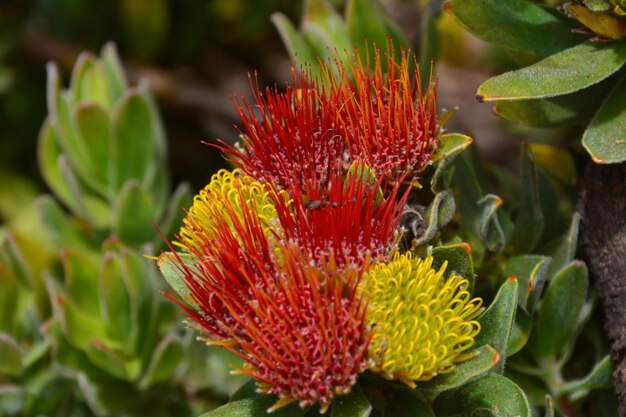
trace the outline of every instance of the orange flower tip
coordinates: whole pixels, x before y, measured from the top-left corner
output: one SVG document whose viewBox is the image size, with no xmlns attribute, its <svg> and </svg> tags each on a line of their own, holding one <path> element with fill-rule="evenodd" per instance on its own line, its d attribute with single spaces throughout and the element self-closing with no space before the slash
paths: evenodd
<svg viewBox="0 0 626 417">
<path fill-rule="evenodd" d="M 503 204 L 503 200 L 498 196 L 496 196 L 495 199 L 496 206 L 499 207 Z"/>
<path fill-rule="evenodd" d="M 277 402 L 269 408 L 267 409 L 267 413 L 270 414 L 281 408 L 286 406 L 290 404 L 295 401 L 295 399 L 290 397 L 286 397 L 284 398 L 280 398 L 278 402 Z"/>
<path fill-rule="evenodd" d="M 605 160 L 599 156 L 593 155 L 592 158 L 593 162 L 597 164 L 604 164 L 605 162 Z"/>
<path fill-rule="evenodd" d="M 453 7 L 450 1 L 446 1 L 443 6 L 443 10 L 448 13 L 453 13 Z"/>
<path fill-rule="evenodd" d="M 517 281 L 517 279 L 518 279 L 516 275 L 511 275 L 507 277 L 507 281 Z"/>
<path fill-rule="evenodd" d="M 528 286 L 528 293 L 531 293 L 534 289 L 535 286 L 534 279 L 531 279 Z"/>
<path fill-rule="evenodd" d="M 496 352 L 492 360 L 492 362 L 494 365 L 501 361 L 501 355 L 497 352 Z"/>
<path fill-rule="evenodd" d="M 471 255 L 472 251 L 471 247 L 468 243 L 464 242 L 462 244 L 461 242 L 461 247 L 469 254 Z"/>
</svg>

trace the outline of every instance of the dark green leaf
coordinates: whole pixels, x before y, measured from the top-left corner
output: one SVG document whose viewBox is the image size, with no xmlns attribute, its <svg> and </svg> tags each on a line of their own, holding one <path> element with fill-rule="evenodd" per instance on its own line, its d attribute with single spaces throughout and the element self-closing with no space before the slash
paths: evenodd
<svg viewBox="0 0 626 417">
<path fill-rule="evenodd" d="M 490 374 L 474 382 L 471 382 L 460 389 L 463 397 L 464 408 L 466 415 L 474 415 L 501 417 L 530 417 L 531 411 L 526 396 L 519 386 L 503 376 L 495 374 Z"/>
<path fill-rule="evenodd" d="M 516 249 L 518 253 L 530 253 L 535 248 L 541 237 L 544 227 L 544 221 L 543 214 L 541 210 L 537 180 L 537 170 L 529 147 L 525 145 L 522 149 L 522 193 L 519 213 L 515 222 L 515 227 L 512 233 L 511 242 Z"/>
<path fill-rule="evenodd" d="M 487 194 L 477 202 L 483 209 L 480 219 L 479 228 L 479 238 L 490 252 L 500 252 L 506 243 L 507 237 L 500 223 L 498 215 L 498 209 L 502 204 L 503 202 L 501 198 L 492 194 Z"/>
<path fill-rule="evenodd" d="M 508 343 L 506 354 L 507 358 L 515 354 L 524 348 L 528 341 L 533 324 L 532 316 L 518 306 L 516 310 L 515 317 Z"/>
<path fill-rule="evenodd" d="M 529 342 L 532 351 L 537 359 L 560 359 L 570 346 L 579 326 L 579 319 L 587 298 L 587 288 L 588 284 L 587 269 L 584 263 L 579 261 L 574 261 L 561 270 L 550 284 L 543 299 L 539 316 Z"/>
<path fill-rule="evenodd" d="M 552 259 L 547 274 L 548 281 L 552 280 L 560 270 L 572 261 L 575 255 L 578 243 L 578 239 L 580 219 L 580 214 L 576 212 L 572 216 L 571 223 L 567 233 L 563 236 L 556 247 L 550 252 Z"/>
<path fill-rule="evenodd" d="M 250 380 L 239 388 L 230 398 L 230 402 L 241 400 L 247 398 L 259 396 L 260 394 L 257 393 L 257 386 L 255 380 Z"/>
<path fill-rule="evenodd" d="M 186 183 L 181 183 L 176 189 L 170 198 L 168 204 L 166 211 L 162 219 L 158 225 L 160 231 L 167 240 L 170 241 L 174 238 L 174 234 L 178 232 L 179 228 L 183 225 L 183 220 L 186 215 L 185 209 L 188 209 L 193 204 L 193 198 L 190 186 Z M 153 241 L 154 247 L 157 249 L 166 245 L 162 238 L 159 234 L 155 234 Z"/>
<path fill-rule="evenodd" d="M 435 376 L 434 378 L 426 382 L 418 383 L 417 387 L 419 390 L 434 391 L 444 391 L 456 388 L 481 375 L 489 371 L 503 361 L 500 355 L 495 349 L 488 345 L 484 345 L 471 352 L 476 355 L 472 358 L 458 364 L 451 372 Z"/>
<path fill-rule="evenodd" d="M 125 379 L 129 379 L 126 371 L 125 360 L 122 354 L 118 351 L 97 340 L 94 340 L 86 346 L 85 352 L 90 361 L 112 376 L 123 380 Z"/>
<path fill-rule="evenodd" d="M 585 132 L 582 139 L 583 145 L 596 163 L 616 163 L 626 161 L 626 76 L 615 87 L 613 91 L 606 99 L 602 106 Z"/>
<path fill-rule="evenodd" d="M 433 248 L 431 254 L 433 258 L 432 268 L 439 270 L 446 262 L 447 264 L 444 276 L 446 278 L 456 275 L 469 281 L 467 291 L 472 294 L 474 286 L 474 272 L 470 246 L 466 243 L 441 246 Z"/>
<path fill-rule="evenodd" d="M 561 386 L 560 391 L 562 393 L 573 393 L 580 390 L 587 390 L 608 389 L 613 387 L 613 373 L 614 367 L 611 358 L 607 355 L 598 363 L 588 375 L 581 379 L 567 382 Z"/>
<path fill-rule="evenodd" d="M 570 32 L 577 24 L 555 9 L 549 9 L 525 0 L 452 0 L 444 6 L 444 10 L 451 12 L 470 32 L 487 41 L 512 49 L 523 52 L 547 56 L 579 44 L 584 38 Z"/>
<path fill-rule="evenodd" d="M 326 0 L 307 0 L 305 3 L 304 15 L 302 25 L 302 32 L 304 36 L 314 47 L 319 55 L 323 57 L 331 56 L 334 53 L 332 49 L 339 51 L 351 51 L 353 46 L 350 40 L 346 24 L 342 18 L 332 5 Z"/>
<path fill-rule="evenodd" d="M 278 31 L 285 46 L 292 60 L 305 67 L 309 65 L 313 65 L 317 64 L 317 57 L 316 53 L 297 30 L 285 15 L 279 12 L 272 14 L 271 19 L 274 25 Z"/>
<path fill-rule="evenodd" d="M 389 399 L 389 404 L 385 407 L 383 416 L 388 417 L 434 417 L 434 414 L 428 403 L 421 399 L 413 392 L 405 390 L 395 390 Z"/>
<path fill-rule="evenodd" d="M 426 213 L 427 228 L 420 237 L 416 239 L 416 245 L 423 245 L 431 241 L 436 235 L 438 231 L 452 220 L 455 212 L 455 204 L 453 194 L 449 189 L 436 194 Z"/>
<path fill-rule="evenodd" d="M 590 41 L 548 57 L 535 64 L 491 78 L 480 86 L 477 93 L 477 100 L 482 101 L 534 99 L 564 95 L 587 88 L 605 79 L 620 69 L 626 61 L 626 42 L 598 44 Z"/>
<path fill-rule="evenodd" d="M 509 339 L 515 316 L 517 301 L 518 282 L 516 278 L 512 277 L 503 283 L 492 303 L 477 319 L 481 326 L 481 330 L 475 339 L 475 346 L 480 346 L 489 345 L 494 348 L 501 358 L 492 371 L 498 373 L 502 373 L 507 352 Z"/>
<path fill-rule="evenodd" d="M 358 385 L 353 387 L 351 392 L 348 394 L 335 397 L 333 401 L 330 416 L 333 417 L 368 417 L 372 410 L 372 406 Z"/>
<path fill-rule="evenodd" d="M 550 264 L 550 258 L 539 255 L 521 255 L 521 256 L 509 258 L 506 263 L 504 271 L 506 276 L 517 276 L 519 289 L 517 302 L 520 307 L 528 312 L 533 310 L 528 306 L 531 294 L 539 295 L 542 291 L 543 286 L 547 276 L 548 268 Z"/>
<path fill-rule="evenodd" d="M 432 73 L 434 69 L 433 67 L 438 59 L 440 54 L 442 35 L 438 25 L 441 16 L 441 8 L 440 1 L 434 1 L 428 4 L 422 14 L 421 25 L 421 35 L 420 39 L 421 43 L 419 51 L 419 66 L 421 77 L 421 85 L 424 92 L 427 89 L 431 79 L 428 75 Z"/>
<path fill-rule="evenodd" d="M 126 345 L 129 339 L 132 319 L 129 292 L 125 283 L 119 259 L 113 252 L 106 252 L 103 262 L 98 275 L 99 303 L 103 322 L 104 322 L 109 336 L 121 345 Z"/>
<path fill-rule="evenodd" d="M 156 383 L 170 379 L 172 374 L 179 364 L 183 356 L 183 348 L 181 343 L 178 339 L 171 336 L 167 336 L 159 343 L 155 349 L 151 362 L 145 374 L 142 378 L 139 385 L 144 389 Z"/>
<path fill-rule="evenodd" d="M 296 403 L 280 408 L 270 414 L 266 411 L 277 402 L 277 397 L 264 395 L 256 397 L 249 398 L 232 402 L 202 415 L 201 417 L 299 417 L 303 416 L 306 410 L 301 409 Z"/>
<path fill-rule="evenodd" d="M 144 244 L 153 240 L 155 232 L 151 224 L 155 219 L 155 208 L 151 196 L 147 193 L 139 182 L 135 180 L 130 180 L 124 187 L 117 198 L 113 214 L 113 232 L 125 243 L 131 246 L 138 246 Z"/>
</svg>

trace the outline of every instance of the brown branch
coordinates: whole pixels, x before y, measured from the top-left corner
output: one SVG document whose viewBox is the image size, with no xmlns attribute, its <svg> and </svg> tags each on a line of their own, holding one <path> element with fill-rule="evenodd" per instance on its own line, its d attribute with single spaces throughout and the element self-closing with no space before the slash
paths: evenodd
<svg viewBox="0 0 626 417">
<path fill-rule="evenodd" d="M 600 166 L 589 162 L 580 181 L 580 208 L 582 215 L 582 240 L 587 255 L 591 274 L 595 279 L 595 285 L 604 308 L 605 316 L 605 330 L 611 346 L 611 356 L 615 365 L 614 378 L 615 391 L 619 402 L 619 417 L 626 417 L 626 164 Z"/>
</svg>

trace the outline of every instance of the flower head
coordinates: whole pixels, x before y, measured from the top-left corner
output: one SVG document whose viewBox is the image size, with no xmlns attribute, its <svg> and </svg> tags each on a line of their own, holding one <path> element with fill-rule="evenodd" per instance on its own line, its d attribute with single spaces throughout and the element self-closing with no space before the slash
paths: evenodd
<svg viewBox="0 0 626 417">
<path fill-rule="evenodd" d="M 420 259 L 412 258 L 410 253 L 394 255 L 392 261 L 374 266 L 365 275 L 360 287 L 363 296 L 369 302 L 368 323 L 375 327 L 369 349 L 369 355 L 375 362 L 372 370 L 389 379 L 398 379 L 414 387 L 414 381 L 422 381 L 452 370 L 455 364 L 463 360 L 463 352 L 473 345 L 474 338 L 481 329 L 476 319 L 483 301 L 479 298 L 472 298 L 466 289 L 468 284 L 466 280 L 454 275 L 447 278 L 443 276 L 446 264 L 437 271 L 432 268 L 433 258 Z"/>
</svg>

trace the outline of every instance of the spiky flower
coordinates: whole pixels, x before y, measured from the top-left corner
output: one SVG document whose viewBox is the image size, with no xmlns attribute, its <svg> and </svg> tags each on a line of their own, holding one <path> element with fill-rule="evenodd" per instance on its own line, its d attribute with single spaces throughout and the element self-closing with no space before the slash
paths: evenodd
<svg viewBox="0 0 626 417">
<path fill-rule="evenodd" d="M 249 375 L 257 381 L 261 392 L 279 395 L 279 401 L 273 409 L 297 400 L 302 407 L 317 403 L 325 412 L 335 395 L 349 392 L 359 373 L 367 368 L 366 355 L 370 335 L 365 322 L 365 304 L 356 291 L 363 270 L 355 267 L 346 268 L 339 273 L 321 268 L 293 242 L 284 242 L 266 236 L 262 218 L 245 199 L 240 192 L 238 204 L 231 204 L 225 199 L 223 216 L 216 219 L 214 227 L 215 237 L 201 251 L 202 255 L 190 266 L 178 258 L 178 265 L 190 294 L 192 306 L 183 306 L 196 327 L 207 335 L 207 342 L 223 345 L 244 359 L 246 365 L 240 372 Z"/>
<path fill-rule="evenodd" d="M 242 150 L 224 144 L 222 148 L 239 167 L 253 177 L 287 188 L 293 183 L 303 186 L 306 179 L 315 177 L 320 184 L 326 184 L 332 172 L 344 173 L 354 161 L 363 161 L 384 181 L 414 180 L 429 163 L 431 154 L 436 150 L 440 127 L 437 120 L 436 99 L 437 88 L 432 79 L 426 91 L 422 91 L 420 75 L 413 55 L 402 50 L 400 62 L 396 62 L 396 55 L 391 47 L 385 56 L 376 48 L 375 65 L 372 70 L 362 63 L 356 50 L 353 64 L 348 69 L 339 59 L 319 62 L 323 82 L 312 77 L 310 72 L 303 70 L 294 73 L 293 83 L 282 93 L 276 88 L 262 90 L 253 82 L 254 106 L 243 100 L 235 105 L 241 121 Z"/>
<path fill-rule="evenodd" d="M 368 302 L 368 323 L 375 327 L 368 354 L 374 361 L 373 371 L 387 378 L 400 380 L 411 386 L 415 386 L 415 381 L 423 381 L 452 370 L 455 364 L 465 359 L 463 353 L 473 345 L 474 338 L 481 329 L 476 319 L 483 301 L 479 298 L 472 298 L 467 289 L 468 281 L 457 276 L 444 277 L 446 262 L 437 272 L 432 266 L 433 258 L 420 259 L 412 258 L 410 253 L 394 255 L 392 261 L 374 266 L 366 274 L 359 289 Z"/>
<path fill-rule="evenodd" d="M 420 72 L 414 57 L 410 52 L 401 51 L 401 59 L 398 63 L 393 48 L 388 47 L 388 52 L 382 57 L 380 50 L 376 49 L 373 69 L 365 65 L 357 53 L 352 67 L 347 70 L 341 67 L 338 78 L 329 65 L 322 69 L 330 81 L 333 90 L 331 94 L 343 97 L 332 101 L 341 105 L 337 110 L 343 135 L 346 140 L 352 158 L 364 160 L 378 175 L 391 181 L 415 179 L 429 163 L 431 154 L 437 149 L 437 141 L 440 130 L 437 120 L 436 98 L 437 92 L 437 84 L 429 81 L 427 91 L 422 92 Z"/>
</svg>

